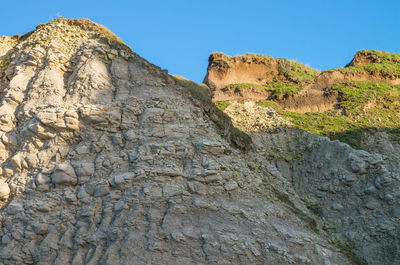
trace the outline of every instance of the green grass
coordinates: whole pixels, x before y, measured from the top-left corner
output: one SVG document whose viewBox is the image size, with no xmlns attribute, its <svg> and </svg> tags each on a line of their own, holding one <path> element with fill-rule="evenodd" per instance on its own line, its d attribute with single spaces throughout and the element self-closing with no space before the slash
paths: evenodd
<svg viewBox="0 0 400 265">
<path fill-rule="evenodd" d="M 375 63 L 372 63 L 363 65 L 349 66 L 337 69 L 333 69 L 326 71 L 329 72 L 338 71 L 344 73 L 361 74 L 365 73 L 374 74 L 378 74 L 384 77 L 389 77 L 400 78 L 400 54 L 395 53 L 391 53 L 383 51 L 367 50 L 361 50 L 357 52 L 355 57 L 360 56 L 364 57 L 369 60 Z"/>
<path fill-rule="evenodd" d="M 379 105 L 383 108 L 391 109 L 394 108 L 399 107 L 399 105 L 393 104 L 400 100 L 400 86 L 391 85 L 383 82 L 379 83 L 365 81 L 363 82 L 357 82 L 338 84 L 334 85 L 331 91 L 332 93 L 337 92 L 340 96 L 341 101 L 339 104 L 340 107 L 346 109 L 350 114 L 355 115 L 355 114 L 360 115 L 365 111 L 366 104 L 371 103 L 375 103 Z"/>
<path fill-rule="evenodd" d="M 247 61 L 251 61 L 254 63 L 265 63 L 274 59 L 274 57 L 257 54 L 247 53 L 243 55 L 233 57 L 225 55 L 221 53 L 221 58 L 218 58 L 213 60 L 213 64 L 214 64 L 222 68 L 228 69 L 234 67 L 234 63 L 238 61 L 247 62 Z"/>
<path fill-rule="evenodd" d="M 289 83 L 281 82 L 271 82 L 264 85 L 245 83 L 232 84 L 228 85 L 225 89 L 230 90 L 246 90 L 255 89 L 271 91 L 271 93 L 272 91 L 271 98 L 275 98 L 281 95 L 292 95 L 296 93 L 302 89 L 302 86 Z"/>
<path fill-rule="evenodd" d="M 396 86 L 385 83 L 361 82 L 353 82 L 334 85 L 330 92 L 338 94 L 339 102 L 336 109 L 319 113 L 299 113 L 287 111 L 283 111 L 283 115 L 291 121 L 295 125 L 311 133 L 322 135 L 345 142 L 356 148 L 359 147 L 360 138 L 364 132 L 373 129 L 383 129 L 393 133 L 398 133 L 400 126 L 400 86 Z"/>
<path fill-rule="evenodd" d="M 329 71 L 339 71 L 343 73 L 346 73 L 361 74 L 366 72 L 372 74 L 377 73 L 382 76 L 385 77 L 393 77 L 397 78 L 400 77 L 400 63 L 395 62 L 391 61 L 382 61 L 384 62 L 368 64 L 364 65 L 350 66 L 338 69 L 328 70 Z"/>
<path fill-rule="evenodd" d="M 222 111 L 224 111 L 231 103 L 228 101 L 221 101 L 217 103 L 216 104 L 217 108 L 221 110 Z"/>
<path fill-rule="evenodd" d="M 275 110 L 279 113 L 282 113 L 283 109 L 277 102 L 269 100 L 264 100 L 256 102 L 257 105 L 264 107 L 271 108 Z"/>
<path fill-rule="evenodd" d="M 287 162 L 292 162 L 292 161 L 300 159 L 303 155 L 305 153 L 300 150 L 288 151 L 286 151 L 278 149 L 271 149 L 266 155 L 266 156 L 268 159 L 277 160 L 284 160 Z"/>
<path fill-rule="evenodd" d="M 362 56 L 371 57 L 377 60 L 378 61 L 387 61 L 400 62 L 400 54 L 396 53 L 390 53 L 385 51 L 369 50 L 361 50 L 356 53 L 362 55 Z"/>
<path fill-rule="evenodd" d="M 320 74 L 320 71 L 318 71 L 309 67 L 294 61 L 285 59 L 277 59 L 280 60 L 280 64 L 279 73 L 284 75 L 287 79 L 287 80 L 296 84 L 304 85 L 309 84 Z"/>
<path fill-rule="evenodd" d="M 252 145 L 252 140 L 250 136 L 244 132 L 241 131 L 232 125 L 231 118 L 218 108 L 211 100 L 208 87 L 205 85 L 201 85 L 194 82 L 178 76 L 174 76 L 175 81 L 180 85 L 188 90 L 192 97 L 198 100 L 205 112 L 216 125 L 220 131 L 220 135 L 226 139 L 235 146 L 243 150 L 250 150 Z"/>
<path fill-rule="evenodd" d="M 259 88 L 268 90 L 268 87 L 264 85 L 255 84 L 247 83 L 238 83 L 234 84 L 231 84 L 227 86 L 227 88 L 234 89 L 241 89 L 245 90 L 255 88 Z"/>
<path fill-rule="evenodd" d="M 274 93 L 272 94 L 272 98 L 275 98 L 281 95 L 292 95 L 298 92 L 303 88 L 301 85 L 297 85 L 289 84 L 281 82 L 276 82 L 274 83 L 268 85 L 270 85 L 272 90 L 274 90 Z"/>
</svg>

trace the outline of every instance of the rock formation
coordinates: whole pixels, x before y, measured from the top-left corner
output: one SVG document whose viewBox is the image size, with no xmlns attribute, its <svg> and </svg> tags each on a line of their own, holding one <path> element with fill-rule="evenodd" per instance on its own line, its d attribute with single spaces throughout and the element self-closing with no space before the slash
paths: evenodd
<svg viewBox="0 0 400 265">
<path fill-rule="evenodd" d="M 397 253 L 399 224 L 399 184 L 398 165 L 387 156 L 353 149 L 345 144 L 299 130 L 272 109 L 261 107 L 251 102 L 231 105 L 225 111 L 233 121 L 212 104 L 205 87 L 173 76 L 142 59 L 106 28 L 84 19 L 75 20 L 59 18 L 23 36 L 0 38 L 0 197 L 1 201 L 0 262 L 4 264 L 365 264 L 396 264 L 400 259 Z"/>
<path fill-rule="evenodd" d="M 322 227 L 338 245 L 346 247 L 360 259 L 358 262 L 370 264 L 395 264 L 399 262 L 399 230 L 396 198 L 398 198 L 400 157 L 399 129 L 400 91 L 400 55 L 376 51 L 359 51 L 347 67 L 314 74 L 304 66 L 293 67 L 294 63 L 283 65 L 283 60 L 260 55 L 248 54 L 241 56 L 231 57 L 218 53 L 210 55 L 207 75 L 204 81 L 211 89 L 213 99 L 223 111 L 231 117 L 235 126 L 251 135 L 258 154 L 265 157 L 270 161 L 274 161 L 279 173 L 289 181 L 300 198 L 321 223 Z M 292 120 L 297 126 L 314 131 L 330 132 L 329 127 L 334 127 L 331 131 L 341 135 L 338 138 L 355 145 L 361 150 L 355 150 L 343 143 L 307 133 L 289 123 L 287 119 Z"/>
<path fill-rule="evenodd" d="M 203 82 L 211 89 L 214 102 L 229 100 L 248 99 L 254 100 L 273 99 L 286 109 L 298 112 L 321 112 L 332 108 L 337 102 L 337 96 L 326 93 L 333 85 L 347 82 L 362 81 L 383 82 L 395 85 L 400 85 L 400 56 L 396 54 L 383 52 L 362 50 L 357 53 L 352 61 L 347 67 L 320 72 L 297 62 L 285 59 L 276 59 L 270 56 L 249 54 L 233 57 L 220 53 L 214 53 L 210 55 L 206 77 Z"/>
<path fill-rule="evenodd" d="M 374 143 L 375 148 L 373 154 L 362 150 L 354 150 L 346 144 L 308 133 L 297 128 L 281 118 L 275 110 L 259 106 L 252 101 L 233 103 L 225 109 L 226 113 L 231 116 L 235 125 L 251 134 L 258 153 L 274 163 L 280 175 L 284 177 L 292 184 L 293 188 L 304 203 L 315 215 L 317 221 L 336 243 L 348 248 L 359 257 L 361 261 L 368 264 L 395 264 L 399 261 L 398 247 L 400 243 L 398 239 L 399 233 L 399 219 L 398 210 L 400 206 L 395 199 L 399 197 L 400 177 L 398 170 L 400 163 L 400 144 L 392 140 L 387 136 Z"/>
<path fill-rule="evenodd" d="M 309 67 L 300 64 L 294 61 L 285 59 L 276 59 L 270 56 L 251 54 L 246 54 L 241 56 L 231 57 L 221 53 L 212 53 L 209 58 L 209 64 L 206 76 L 203 82 L 210 88 L 213 93 L 212 97 L 213 101 L 217 101 L 237 99 L 265 99 L 272 95 L 273 91 L 276 86 L 301 86 L 311 83 L 320 72 Z M 228 86 L 232 84 L 251 84 L 251 87 L 235 86 Z M 268 83 L 270 87 L 261 86 Z"/>
</svg>

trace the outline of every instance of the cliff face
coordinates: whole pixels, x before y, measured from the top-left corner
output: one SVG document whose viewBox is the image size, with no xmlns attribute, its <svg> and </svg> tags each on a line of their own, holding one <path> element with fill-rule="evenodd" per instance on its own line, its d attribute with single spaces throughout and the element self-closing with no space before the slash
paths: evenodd
<svg viewBox="0 0 400 265">
<path fill-rule="evenodd" d="M 400 147 L 398 135 L 392 135 L 382 131 L 376 133 L 366 132 L 362 134 L 360 146 L 365 150 L 355 150 L 348 145 L 338 141 L 332 141 L 325 137 L 320 137 L 297 128 L 281 117 L 278 112 L 269 107 L 248 100 L 233 102 L 224 110 L 232 119 L 235 126 L 251 134 L 254 144 L 257 148 L 257 152 L 269 161 L 273 161 L 277 169 L 277 174 L 287 179 L 292 185 L 297 194 L 320 223 L 323 230 L 327 232 L 333 241 L 346 248 L 359 259 L 351 261 L 355 264 L 396 264 L 399 258 L 397 249 L 400 243 L 398 239 L 398 224 L 399 216 L 396 209 L 400 206 L 395 200 L 400 195 L 397 191 L 400 185 L 400 178 L 398 172 L 400 165 Z M 321 121 L 318 126 L 324 126 Z"/>
<path fill-rule="evenodd" d="M 276 59 L 269 56 L 250 54 L 232 57 L 219 53 L 210 54 L 206 77 L 203 82 L 211 89 L 213 102 L 232 100 L 247 99 L 256 100 L 276 100 L 285 109 L 303 113 L 307 112 L 324 111 L 333 108 L 338 101 L 337 96 L 326 93 L 336 84 L 367 81 L 374 82 L 383 82 L 395 85 L 400 85 L 400 59 L 398 54 L 376 51 L 370 51 L 362 50 L 357 53 L 351 63 L 347 67 L 320 72 L 299 63 L 285 59 Z"/>
<path fill-rule="evenodd" d="M 382 132 L 379 137 L 364 139 L 378 155 L 355 149 L 345 144 L 299 130 L 272 108 L 249 102 L 233 102 L 222 112 L 210 101 L 208 88 L 182 78 L 173 77 L 137 55 L 118 38 L 105 28 L 87 20 L 58 19 L 22 36 L 2 38 L 0 42 L 0 200 L 0 263 L 5 264 L 362 264 L 396 264 L 400 260 L 397 253 L 399 224 L 398 203 L 400 181 L 396 157 L 400 152 L 395 138 Z M 244 71 L 250 62 L 262 61 L 259 72 L 268 67 L 276 67 L 276 72 L 263 75 L 264 79 L 275 83 L 275 89 L 284 82 L 289 92 L 308 84 L 317 72 L 282 59 L 252 58 L 231 61 Z M 259 78 L 248 69 L 248 82 Z"/>
<path fill-rule="evenodd" d="M 213 110 L 211 102 L 186 82 L 179 81 L 135 54 L 108 30 L 87 20 L 58 20 L 42 25 L 34 31 L 17 39 L 5 48 L 2 59 L 0 98 L 1 228 L 0 261 L 4 264 L 231 264 L 351 264 L 348 254 L 337 245 L 333 244 L 297 195 L 290 182 L 279 174 L 275 165 L 254 151 L 242 152 L 245 148 L 237 149 L 237 137 L 245 138 L 245 134 L 220 125 L 229 125 L 229 118 Z"/>
<path fill-rule="evenodd" d="M 319 74 L 319 71 L 315 70 L 291 60 L 283 59 L 277 59 L 267 56 L 252 54 L 247 54 L 240 56 L 232 57 L 219 53 L 212 53 L 209 58 L 209 63 L 206 75 L 203 82 L 210 88 L 213 93 L 213 100 L 218 101 L 230 99 L 249 98 L 257 99 L 269 97 L 273 88 L 281 86 L 292 87 L 296 87 L 303 86 L 312 82 L 315 77 Z M 271 90 L 262 85 L 270 84 Z M 247 84 L 251 84 L 253 86 L 242 88 Z M 229 86 L 230 84 L 240 86 Z"/>
<path fill-rule="evenodd" d="M 274 162 L 280 174 L 292 183 L 296 192 L 311 211 L 323 221 L 323 228 L 335 242 L 342 246 L 347 246 L 360 261 L 369 264 L 398 264 L 398 248 L 400 244 L 397 238 L 397 204 L 391 199 L 398 197 L 396 190 L 399 186 L 400 148 L 399 136 L 400 128 L 400 58 L 398 54 L 376 51 L 359 51 L 347 67 L 320 72 L 311 72 L 304 66 L 293 64 L 289 67 L 282 65 L 282 59 L 250 54 L 234 57 L 218 54 L 211 54 L 207 75 L 204 81 L 211 89 L 213 102 L 232 118 L 234 125 L 250 134 L 258 153 Z M 334 141 L 314 135 L 318 134 L 342 141 Z M 347 143 L 359 150 L 353 149 L 342 142 Z"/>
</svg>

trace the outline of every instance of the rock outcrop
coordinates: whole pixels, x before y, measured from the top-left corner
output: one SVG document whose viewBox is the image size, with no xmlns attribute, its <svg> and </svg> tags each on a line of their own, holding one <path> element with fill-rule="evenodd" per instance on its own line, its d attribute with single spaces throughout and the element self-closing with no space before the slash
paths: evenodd
<svg viewBox="0 0 400 265">
<path fill-rule="evenodd" d="M 239 99 L 264 99 L 270 97 L 273 91 L 276 86 L 302 86 L 311 83 L 320 72 L 294 61 L 285 59 L 276 59 L 270 56 L 259 55 L 255 54 L 247 54 L 234 57 L 228 56 L 222 53 L 212 53 L 209 58 L 209 63 L 206 75 L 203 82 L 211 89 L 213 101 L 217 101 Z M 229 87 L 232 84 L 252 84 L 243 88 L 241 86 Z M 272 87 L 262 87 L 266 84 L 270 84 Z"/>
<path fill-rule="evenodd" d="M 50 23 L 38 26 L 36 30 L 20 38 L 9 47 L 2 59 L 0 106 L 1 202 L 0 260 L 2 264 L 284 264 L 351 264 L 352 256 L 330 240 L 298 197 L 290 182 L 279 174 L 275 165 L 251 150 L 246 153 L 224 138 L 216 124 L 218 117 L 203 109 L 200 101 L 167 73 L 136 55 L 116 37 L 102 27 L 86 20 L 59 19 Z"/>
<path fill-rule="evenodd" d="M 220 53 L 210 54 L 206 77 L 203 82 L 211 88 L 213 102 L 231 100 L 274 100 L 287 110 L 299 112 L 319 112 L 332 109 L 338 101 L 337 95 L 327 93 L 333 85 L 348 82 L 360 81 L 383 82 L 395 85 L 400 85 L 400 57 L 396 54 L 378 51 L 372 51 L 362 50 L 357 53 L 352 61 L 345 67 L 321 72 L 291 60 L 283 59 L 276 59 L 270 56 L 247 54 L 233 57 Z"/>
<path fill-rule="evenodd" d="M 231 118 L 214 107 L 204 88 L 186 80 L 176 78 L 138 56 L 118 38 L 105 28 L 85 19 L 74 20 L 61 18 L 43 25 L 23 36 L 3 37 L 0 42 L 0 207 L 0 263 L 7 264 L 362 264 L 397 264 L 400 259 L 397 253 L 399 232 L 398 196 L 399 180 L 397 159 L 386 154 L 399 149 L 394 139 L 374 148 L 383 154 L 374 154 L 353 149 L 345 144 L 299 130 L 273 110 L 248 102 L 230 104 L 225 111 Z M 284 70 L 270 77 L 290 85 L 307 84 L 308 78 L 288 78 Z M 316 74 L 302 67 L 300 73 Z M 281 65 L 286 61 L 276 60 L 272 64 Z M 246 61 L 236 63 L 245 67 Z M 374 139 L 365 140 L 366 145 Z"/>
<path fill-rule="evenodd" d="M 396 201 L 399 197 L 400 177 L 398 170 L 400 166 L 400 144 L 383 133 L 379 137 L 379 142 L 377 135 L 371 139 L 365 141 L 375 140 L 374 144 L 370 143 L 371 153 L 361 150 L 354 150 L 347 145 L 338 141 L 331 141 L 325 137 L 320 137 L 303 131 L 284 121 L 275 110 L 259 106 L 252 101 L 233 103 L 224 110 L 231 117 L 235 125 L 251 134 L 258 153 L 270 161 L 274 161 L 279 174 L 287 179 L 301 199 L 316 216 L 324 230 L 339 244 L 348 248 L 368 264 L 396 264 L 399 260 L 398 247 L 400 243 L 398 239 L 400 226 L 398 210 L 400 206 Z"/>
</svg>

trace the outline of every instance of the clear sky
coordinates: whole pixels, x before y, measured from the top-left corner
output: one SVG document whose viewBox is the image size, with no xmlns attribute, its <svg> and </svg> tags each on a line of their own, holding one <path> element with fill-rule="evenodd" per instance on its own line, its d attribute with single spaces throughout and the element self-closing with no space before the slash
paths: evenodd
<svg viewBox="0 0 400 265">
<path fill-rule="evenodd" d="M 139 55 L 173 74 L 177 74 L 201 83 L 206 71 L 208 55 L 212 52 L 219 51 L 231 55 L 239 55 L 247 52 L 264 54 L 282 58 L 294 59 L 317 69 L 323 70 L 341 67 L 350 61 L 357 50 L 364 49 L 374 49 L 400 53 L 400 1 L 396 0 L 295 0 L 291 1 L 279 0 L 270 1 L 264 0 L 187 0 L 95 1 L 76 0 L 60 1 L 22 0 L 18 1 L 3 1 L 0 19 L 1 25 L 0 35 L 8 35 L 23 34 L 33 29 L 38 24 L 46 22 L 60 15 L 69 18 L 88 18 L 107 27 L 120 37 Z"/>
</svg>

